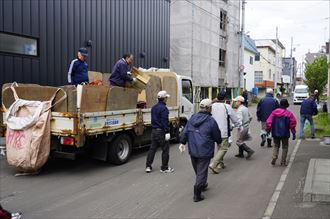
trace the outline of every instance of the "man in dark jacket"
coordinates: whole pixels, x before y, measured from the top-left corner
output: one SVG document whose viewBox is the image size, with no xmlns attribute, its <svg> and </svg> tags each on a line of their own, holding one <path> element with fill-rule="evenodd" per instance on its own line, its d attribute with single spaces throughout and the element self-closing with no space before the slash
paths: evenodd
<svg viewBox="0 0 330 219">
<path fill-rule="evenodd" d="M 169 121 L 169 111 L 166 105 L 167 98 L 171 96 L 165 91 L 160 91 L 158 94 L 158 103 L 152 107 L 151 114 L 151 118 L 152 132 L 151 137 L 152 143 L 151 141 L 151 146 L 148 153 L 146 163 L 146 167 L 145 171 L 149 174 L 152 170 L 152 165 L 157 148 L 160 147 L 162 148 L 162 163 L 160 173 L 170 173 L 174 171 L 174 169 L 168 166 L 169 158 L 169 142 L 170 138 Z"/>
<path fill-rule="evenodd" d="M 279 103 L 278 102 L 273 96 L 273 89 L 269 88 L 267 88 L 265 97 L 261 99 L 257 106 L 257 113 L 256 111 L 257 116 L 257 120 L 261 122 L 261 133 L 260 133 L 262 140 L 260 145 L 264 147 L 267 138 L 267 147 L 271 147 L 272 138 L 271 134 L 267 134 L 266 129 L 266 122 L 269 116 L 272 112 L 274 110 L 279 107 Z"/>
<path fill-rule="evenodd" d="M 130 66 L 133 62 L 133 55 L 131 54 L 124 54 L 122 58 L 123 59 L 118 60 L 114 66 L 110 77 L 109 80 L 110 84 L 113 86 L 125 87 L 125 82 L 127 81 L 132 82 L 134 79 L 128 74 L 127 73 L 129 70 L 129 64 Z"/>
<path fill-rule="evenodd" d="M 196 181 L 194 187 L 194 196 L 193 200 L 196 202 L 203 200 L 202 191 L 206 189 L 207 185 L 208 167 L 210 161 L 214 154 L 215 142 L 220 144 L 222 140 L 220 131 L 215 119 L 213 119 L 211 114 L 212 108 L 212 101 L 209 99 L 203 99 L 200 104 L 201 111 L 191 117 L 186 126 L 181 137 L 180 143 L 182 144 L 179 147 L 180 151 L 184 151 L 185 145 L 188 141 L 188 147 L 189 153 L 191 157 L 192 165 L 196 175 Z"/>
<path fill-rule="evenodd" d="M 300 112 L 300 138 L 304 139 L 304 131 L 305 121 L 308 120 L 310 124 L 310 126 L 311 138 L 315 138 L 315 130 L 312 116 L 317 114 L 318 110 L 317 109 L 317 104 L 316 104 L 314 95 L 311 95 L 311 96 L 303 101 L 301 105 Z"/>
<path fill-rule="evenodd" d="M 72 61 L 69 68 L 68 73 L 68 82 L 73 85 L 77 85 L 82 83 L 84 82 L 88 83 L 89 82 L 88 73 L 88 65 L 86 61 L 86 60 L 88 56 L 88 50 L 85 48 L 81 48 L 78 50 L 77 57 L 77 58 Z"/>
</svg>

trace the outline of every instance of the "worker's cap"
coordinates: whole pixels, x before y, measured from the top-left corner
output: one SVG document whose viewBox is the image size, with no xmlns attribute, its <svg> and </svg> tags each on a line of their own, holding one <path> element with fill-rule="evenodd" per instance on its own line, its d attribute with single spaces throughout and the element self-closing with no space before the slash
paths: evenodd
<svg viewBox="0 0 330 219">
<path fill-rule="evenodd" d="M 318 93 L 320 91 L 316 90 L 315 89 L 314 93 Z"/>
<path fill-rule="evenodd" d="M 281 99 L 280 102 L 280 107 L 283 108 L 288 108 L 289 106 L 288 100 L 286 99 Z"/>
<path fill-rule="evenodd" d="M 82 47 L 83 48 L 81 48 L 78 50 L 81 54 L 82 55 L 86 57 L 88 57 L 88 50 L 87 49 Z"/>
<path fill-rule="evenodd" d="M 212 106 L 212 100 L 210 99 L 203 99 L 200 103 L 200 108 L 208 108 Z"/>
<path fill-rule="evenodd" d="M 226 96 L 226 92 L 222 90 L 222 91 L 219 92 L 217 96 L 217 100 L 218 98 L 220 100 L 225 98 Z"/>
<path fill-rule="evenodd" d="M 245 102 L 245 100 L 243 96 L 238 96 L 234 99 L 235 103 L 236 101 Z"/>
<path fill-rule="evenodd" d="M 267 88 L 266 91 L 266 93 L 273 94 L 274 92 L 272 88 Z"/>
<path fill-rule="evenodd" d="M 158 98 L 168 98 L 171 96 L 164 90 L 160 91 L 159 91 L 157 95 Z"/>
</svg>

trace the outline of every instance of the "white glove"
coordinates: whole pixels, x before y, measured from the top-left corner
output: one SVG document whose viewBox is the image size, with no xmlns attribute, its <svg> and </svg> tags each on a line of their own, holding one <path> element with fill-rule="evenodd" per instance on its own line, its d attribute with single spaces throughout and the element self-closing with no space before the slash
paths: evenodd
<svg viewBox="0 0 330 219">
<path fill-rule="evenodd" d="M 184 144 L 180 144 L 179 147 L 179 151 L 182 153 L 185 151 L 186 147 Z"/>
<path fill-rule="evenodd" d="M 133 82 L 136 82 L 136 78 L 133 78 Z"/>
<path fill-rule="evenodd" d="M 165 136 L 165 141 L 169 141 L 171 136 L 170 137 L 170 133 L 166 133 Z"/>
</svg>

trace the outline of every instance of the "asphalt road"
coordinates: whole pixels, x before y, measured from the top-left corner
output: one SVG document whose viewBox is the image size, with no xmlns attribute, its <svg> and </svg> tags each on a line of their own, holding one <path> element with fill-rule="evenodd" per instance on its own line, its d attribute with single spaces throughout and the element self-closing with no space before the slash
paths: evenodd
<svg viewBox="0 0 330 219">
<path fill-rule="evenodd" d="M 51 160 L 37 176 L 28 176 L 14 177 L 15 171 L 7 165 L 4 159 L 0 158 L 1 171 L 0 176 L 0 201 L 3 206 L 12 211 L 18 210 L 24 213 L 24 218 L 262 218 L 266 208 L 284 168 L 280 166 L 273 167 L 270 165 L 272 149 L 260 147 L 259 126 L 255 118 L 255 105 L 249 108 L 254 117 L 251 127 L 253 140 L 248 143 L 256 152 L 251 160 L 239 159 L 233 156 L 237 153 L 237 146 L 233 145 L 229 150 L 225 158 L 226 168 L 219 175 L 209 174 L 209 189 L 205 192 L 206 200 L 196 203 L 192 201 L 193 194 L 194 174 L 188 154 L 180 154 L 177 149 L 178 145 L 172 145 L 170 153 L 170 166 L 174 168 L 175 172 L 168 174 L 159 173 L 160 161 L 160 152 L 157 153 L 153 167 L 154 171 L 149 174 L 144 173 L 146 150 L 135 152 L 130 161 L 122 166 L 115 166 L 85 158 L 76 161 L 60 160 Z M 291 153 L 296 142 L 291 140 L 289 149 Z M 290 106 L 297 116 L 299 106 Z"/>
</svg>

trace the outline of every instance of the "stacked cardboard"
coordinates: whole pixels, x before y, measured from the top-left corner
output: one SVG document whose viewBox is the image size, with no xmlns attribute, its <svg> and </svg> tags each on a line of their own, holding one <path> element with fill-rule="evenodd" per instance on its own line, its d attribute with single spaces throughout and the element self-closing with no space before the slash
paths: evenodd
<svg viewBox="0 0 330 219">
<path fill-rule="evenodd" d="M 137 106 L 138 92 L 136 89 L 119 87 L 114 86 L 109 89 L 107 97 L 106 110 L 106 111 L 119 110 L 135 109 Z"/>
</svg>

